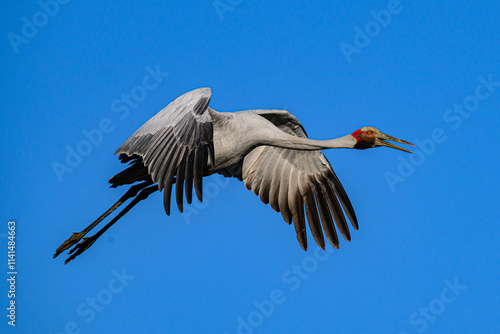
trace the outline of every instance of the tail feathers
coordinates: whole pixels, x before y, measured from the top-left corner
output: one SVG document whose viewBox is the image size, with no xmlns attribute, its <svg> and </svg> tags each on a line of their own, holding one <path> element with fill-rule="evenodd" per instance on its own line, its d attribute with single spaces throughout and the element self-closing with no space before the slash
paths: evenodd
<svg viewBox="0 0 500 334">
<path fill-rule="evenodd" d="M 147 171 L 147 168 L 143 164 L 141 158 L 136 158 L 129 167 L 124 170 L 111 178 L 107 181 L 112 185 L 109 187 L 115 188 L 122 185 L 131 184 L 140 181 L 146 181 L 151 180 L 151 178 Z M 119 159 L 123 162 L 129 161 L 130 159 L 126 160 Z"/>
</svg>

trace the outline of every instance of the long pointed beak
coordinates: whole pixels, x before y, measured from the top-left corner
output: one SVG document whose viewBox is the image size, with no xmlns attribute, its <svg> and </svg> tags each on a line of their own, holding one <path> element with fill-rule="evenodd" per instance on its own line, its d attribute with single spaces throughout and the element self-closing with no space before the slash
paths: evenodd
<svg viewBox="0 0 500 334">
<path fill-rule="evenodd" d="M 383 146 L 391 148 L 396 149 L 410 153 L 414 153 L 413 152 L 388 142 L 386 140 L 413 146 L 415 147 L 415 145 L 406 141 L 387 135 L 382 133 L 377 139 L 376 144 L 377 142 L 377 146 Z"/>
</svg>

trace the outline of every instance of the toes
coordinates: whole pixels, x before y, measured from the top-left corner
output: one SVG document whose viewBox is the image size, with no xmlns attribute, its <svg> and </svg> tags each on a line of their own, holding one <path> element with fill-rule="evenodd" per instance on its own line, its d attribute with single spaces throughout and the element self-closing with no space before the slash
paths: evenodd
<svg viewBox="0 0 500 334">
<path fill-rule="evenodd" d="M 60 254 L 81 240 L 82 236 L 83 236 L 81 232 L 79 233 L 73 233 L 71 237 L 66 240 L 62 245 L 58 247 L 53 257 L 54 258 L 55 258 Z"/>
<path fill-rule="evenodd" d="M 77 257 L 76 256 L 80 255 L 82 253 L 87 249 L 95 242 L 96 238 L 94 236 L 90 237 L 86 237 L 72 249 L 67 253 L 71 254 L 71 256 L 65 261 L 65 265 L 66 264 Z"/>
</svg>

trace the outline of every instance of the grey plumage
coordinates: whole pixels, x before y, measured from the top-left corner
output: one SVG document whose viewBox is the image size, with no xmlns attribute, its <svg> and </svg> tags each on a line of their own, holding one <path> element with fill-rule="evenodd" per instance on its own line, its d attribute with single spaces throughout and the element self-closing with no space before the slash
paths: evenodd
<svg viewBox="0 0 500 334">
<path fill-rule="evenodd" d="M 282 213 L 283 219 L 290 224 L 293 220 L 301 248 L 307 249 L 307 243 L 303 210 L 305 211 L 312 235 L 320 247 L 325 247 L 320 224 L 320 219 L 328 239 L 333 246 L 339 248 L 339 243 L 332 220 L 332 215 L 343 237 L 349 241 L 350 237 L 345 218 L 338 201 L 341 197 L 354 228 L 358 230 L 358 223 L 352 206 L 343 188 L 337 178 L 330 164 L 321 151 L 307 151 L 268 146 L 260 146 L 252 150 L 243 160 L 243 178 L 246 188 L 253 191 L 265 204 L 269 203 L 274 210 Z M 308 138 L 302 126 L 295 117 L 286 111 L 265 111 L 255 110 L 256 114 L 263 115 L 283 131 L 304 138 Z"/>
<path fill-rule="evenodd" d="M 318 150 L 300 150 L 261 144 L 268 142 L 272 143 L 274 133 L 308 139 L 305 130 L 295 116 L 284 110 L 250 110 L 232 113 L 220 113 L 208 107 L 211 96 L 210 88 L 201 88 L 182 95 L 140 127 L 115 153 L 130 156 L 140 156 L 153 182 L 157 182 L 159 191 L 163 191 L 165 211 L 170 215 L 170 201 L 173 183 L 176 183 L 176 200 L 179 210 L 183 212 L 183 188 L 184 184 L 187 202 L 191 203 L 192 186 L 194 182 L 197 197 L 202 201 L 202 177 L 215 173 L 236 177 L 243 180 L 246 188 L 253 191 L 263 203 L 268 204 L 277 212 L 281 212 L 284 220 L 289 224 L 294 223 L 299 242 L 303 249 L 307 249 L 306 217 L 313 237 L 319 246 L 325 248 L 323 229 L 331 245 L 338 248 L 339 242 L 335 231 L 334 222 L 344 238 L 350 240 L 349 230 L 339 200 L 354 227 L 358 228 L 357 220 L 349 200 L 326 157 Z"/>
<path fill-rule="evenodd" d="M 110 179 L 111 187 L 136 183 L 109 209 L 83 231 L 72 235 L 56 250 L 55 257 L 75 244 L 66 263 L 73 259 L 92 245 L 97 238 L 140 201 L 145 199 L 155 191 L 163 191 L 164 209 L 169 216 L 173 183 L 176 183 L 175 197 L 178 208 L 182 213 L 184 194 L 189 205 L 192 201 L 193 186 L 199 201 L 203 199 L 203 177 L 216 173 L 237 178 L 263 202 L 281 214 L 285 222 L 294 225 L 298 241 L 303 249 L 307 250 L 306 218 L 314 240 L 321 248 L 325 248 L 324 234 L 334 247 L 340 247 L 335 225 L 345 240 L 351 240 L 346 215 L 354 228 L 358 230 L 358 223 L 353 208 L 345 191 L 327 159 L 320 150 L 332 148 L 353 148 L 362 149 L 384 146 L 410 152 L 387 141 L 393 141 L 413 145 L 407 142 L 384 134 L 372 127 L 364 127 L 350 134 L 335 139 L 319 141 L 309 139 L 301 123 L 289 111 L 272 109 L 249 110 L 230 113 L 216 111 L 209 107 L 211 88 L 199 88 L 179 97 L 145 123 L 120 146 L 116 152 L 123 163 L 130 162 L 130 166 Z M 111 213 L 130 198 L 134 199 L 103 228 L 92 237 L 83 237 Z"/>
<path fill-rule="evenodd" d="M 158 183 L 159 191 L 164 190 L 164 205 L 166 213 L 170 215 L 170 199 L 173 182 L 177 181 L 176 192 L 176 200 L 180 211 L 183 212 L 183 186 L 185 181 L 187 200 L 190 204 L 192 197 L 192 185 L 194 181 L 195 191 L 200 201 L 202 200 L 202 184 L 203 170 L 207 164 L 207 158 L 214 162 L 213 132 L 212 119 L 206 110 L 211 96 L 211 89 L 203 88 L 195 91 L 186 93 L 174 101 L 144 124 L 116 150 L 115 154 L 123 154 L 129 156 L 139 156 L 151 177 L 153 181 Z"/>
</svg>

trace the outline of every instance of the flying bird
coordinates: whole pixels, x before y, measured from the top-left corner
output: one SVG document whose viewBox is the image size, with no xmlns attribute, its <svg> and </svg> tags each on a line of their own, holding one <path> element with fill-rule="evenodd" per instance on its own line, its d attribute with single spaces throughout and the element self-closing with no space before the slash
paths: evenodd
<svg viewBox="0 0 500 334">
<path fill-rule="evenodd" d="M 351 239 L 346 216 L 357 231 L 358 223 L 353 207 L 342 185 L 321 150 L 335 148 L 365 149 L 383 146 L 413 153 L 387 141 L 415 146 L 410 143 L 387 135 L 372 127 L 364 127 L 349 134 L 332 140 L 311 140 L 296 117 L 286 110 L 262 109 L 233 112 L 218 112 L 209 107 L 212 92 L 210 88 L 200 88 L 181 95 L 150 119 L 129 137 L 115 152 L 122 163 L 129 163 L 129 167 L 111 178 L 109 182 L 114 187 L 133 184 L 125 194 L 101 216 L 81 232 L 72 234 L 55 252 L 54 258 L 73 246 L 65 263 L 69 262 L 89 248 L 102 234 L 134 206 L 155 191 L 163 191 L 163 202 L 166 214 L 170 215 L 172 188 L 175 182 L 175 198 L 179 211 L 183 212 L 184 196 L 188 204 L 192 203 L 193 187 L 198 200 L 203 201 L 203 177 L 217 173 L 243 181 L 246 188 L 282 215 L 284 221 L 294 225 L 297 239 L 302 249 L 307 250 L 306 217 L 312 237 L 321 248 L 325 249 L 324 234 L 333 247 L 339 248 L 339 240 L 335 226 L 346 241 Z M 119 214 L 93 236 L 89 237 L 84 236 L 128 199 L 133 199 Z"/>
</svg>

